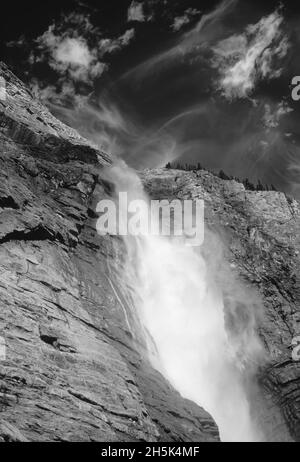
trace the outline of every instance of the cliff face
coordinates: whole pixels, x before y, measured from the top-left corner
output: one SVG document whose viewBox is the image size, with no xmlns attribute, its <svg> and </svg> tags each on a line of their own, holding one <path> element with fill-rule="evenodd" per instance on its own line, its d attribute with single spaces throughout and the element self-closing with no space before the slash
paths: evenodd
<svg viewBox="0 0 300 462">
<path fill-rule="evenodd" d="M 148 362 L 143 339 L 137 328 L 135 333 L 128 328 L 126 302 L 109 267 L 123 249 L 118 239 L 97 236 L 95 207 L 99 199 L 109 196 L 109 186 L 100 176 L 102 168 L 111 162 L 108 156 L 91 145 L 75 132 L 58 121 L 41 105 L 33 99 L 30 91 L 1 63 L 0 74 L 6 81 L 7 99 L 0 102 L 0 333 L 1 339 L 0 384 L 0 441 L 218 441 L 218 431 L 211 417 L 195 404 L 182 398 Z"/>
<path fill-rule="evenodd" d="M 147 171 L 142 174 L 145 190 L 154 198 L 204 199 L 205 203 L 205 221 L 208 229 L 217 230 L 224 243 L 225 257 L 232 270 L 241 281 L 255 291 L 261 303 L 261 311 L 257 319 L 257 329 L 265 351 L 265 358 L 259 370 L 257 379 L 261 395 L 255 397 L 255 404 L 259 403 L 260 413 L 259 419 L 268 440 L 282 441 L 292 439 L 300 441 L 300 363 L 292 359 L 292 340 L 300 336 L 300 210 L 298 202 L 289 199 L 281 192 L 258 192 L 246 191 L 243 185 L 234 181 L 224 181 L 206 171 L 190 172 L 164 169 Z"/>
</svg>

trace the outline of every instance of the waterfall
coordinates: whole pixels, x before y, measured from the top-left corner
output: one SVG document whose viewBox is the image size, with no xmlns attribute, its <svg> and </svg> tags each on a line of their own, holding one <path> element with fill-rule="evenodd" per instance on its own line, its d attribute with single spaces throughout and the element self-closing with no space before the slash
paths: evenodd
<svg viewBox="0 0 300 462">
<path fill-rule="evenodd" d="M 233 277 L 222 255 L 221 245 L 218 237 L 207 230 L 204 244 L 200 247 L 190 247 L 182 240 L 149 234 L 141 236 L 123 236 L 127 251 L 125 266 L 119 274 L 119 279 L 134 289 L 136 302 L 133 309 L 144 329 L 155 344 L 155 348 L 151 348 L 149 341 L 149 357 L 153 364 L 185 398 L 192 400 L 210 413 L 217 423 L 222 441 L 263 441 L 263 436 L 251 412 L 248 390 L 255 367 L 253 365 L 261 354 L 261 348 L 255 333 L 254 298 Z M 123 164 L 121 167 L 115 166 L 107 173 L 116 186 L 116 191 L 127 191 L 130 197 L 147 199 L 138 176 Z"/>
</svg>

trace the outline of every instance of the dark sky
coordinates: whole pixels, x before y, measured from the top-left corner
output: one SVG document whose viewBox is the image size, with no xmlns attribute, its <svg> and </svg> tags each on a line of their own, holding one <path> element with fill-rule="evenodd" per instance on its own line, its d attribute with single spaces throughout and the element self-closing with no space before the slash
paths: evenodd
<svg viewBox="0 0 300 462">
<path fill-rule="evenodd" d="M 1 5 L 1 58 L 21 77 L 58 117 L 78 129 L 85 135 L 137 168 L 162 166 L 168 161 L 197 163 L 214 170 L 223 169 L 229 174 L 273 185 L 300 198 L 300 160 L 299 141 L 300 102 L 293 101 L 291 82 L 293 77 L 299 75 L 300 7 L 291 2 L 240 0 L 208 1 L 177 0 L 125 0 L 65 1 L 44 3 L 40 1 L 6 2 L 5 11 Z"/>
</svg>

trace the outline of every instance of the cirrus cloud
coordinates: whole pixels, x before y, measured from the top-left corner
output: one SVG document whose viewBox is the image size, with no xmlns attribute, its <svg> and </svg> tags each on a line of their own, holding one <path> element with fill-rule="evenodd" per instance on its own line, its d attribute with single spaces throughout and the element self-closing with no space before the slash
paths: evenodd
<svg viewBox="0 0 300 462">
<path fill-rule="evenodd" d="M 72 14 L 63 18 L 61 23 L 51 25 L 46 32 L 36 39 L 37 46 L 31 56 L 31 61 L 47 62 L 49 66 L 60 74 L 64 74 L 72 80 L 90 84 L 98 77 L 107 70 L 108 65 L 104 60 L 104 55 L 119 51 L 126 46 L 133 40 L 135 33 L 134 28 L 126 30 L 123 34 L 118 37 L 112 38 L 103 38 L 101 31 L 92 25 L 88 17 L 77 14 Z"/>
<path fill-rule="evenodd" d="M 131 22 L 135 21 L 138 22 L 143 22 L 147 20 L 147 18 L 144 12 L 144 8 L 143 3 L 138 2 L 133 0 L 128 9 L 127 16 L 128 21 Z"/>
<path fill-rule="evenodd" d="M 277 128 L 280 124 L 280 122 L 281 118 L 290 113 L 294 110 L 289 106 L 287 102 L 283 101 L 280 102 L 276 104 L 266 103 L 264 107 L 264 113 L 262 121 L 263 121 L 264 126 L 268 129 Z"/>
<path fill-rule="evenodd" d="M 172 27 L 173 31 L 177 32 L 178 31 L 183 27 L 191 22 L 193 18 L 198 16 L 202 13 L 200 11 L 194 8 L 187 8 L 182 16 L 176 16 L 172 25 Z"/>
<path fill-rule="evenodd" d="M 45 32 L 32 41 L 28 61 L 31 66 L 42 64 L 47 66 L 56 73 L 56 81 L 47 82 L 46 78 L 40 79 L 36 78 L 32 79 L 32 90 L 45 101 L 52 101 L 67 100 L 76 103 L 83 100 L 93 89 L 95 80 L 108 70 L 110 64 L 107 58 L 110 54 L 118 52 L 129 45 L 134 38 L 135 34 L 134 28 L 127 29 L 121 35 L 114 37 L 108 37 L 97 27 L 92 24 L 88 15 L 73 12 L 67 15 L 62 16 L 60 20 L 51 24 Z M 26 44 L 25 36 L 16 41 L 7 43 L 11 47 L 20 47 Z"/>
<path fill-rule="evenodd" d="M 227 99 L 248 97 L 254 90 L 256 83 L 261 79 L 272 79 L 280 76 L 282 72 L 282 68 L 280 68 L 281 60 L 286 56 L 289 46 L 288 39 L 282 29 L 283 22 L 283 18 L 279 11 L 275 12 L 263 18 L 255 24 L 250 25 L 246 28 L 245 32 L 239 35 L 233 35 L 219 42 L 213 49 L 213 66 L 218 69 L 219 77 L 216 83 L 217 87 Z"/>
<path fill-rule="evenodd" d="M 73 37 L 65 34 L 60 35 L 55 32 L 54 26 L 50 26 L 48 30 L 43 35 L 37 39 L 38 47 L 42 54 L 37 58 L 41 61 L 47 61 L 50 67 L 60 74 L 63 74 L 72 80 L 87 83 L 91 83 L 95 78 L 100 76 L 106 69 L 106 64 L 98 60 L 98 54 L 96 49 L 89 47 L 87 40 L 83 37 Z"/>
</svg>

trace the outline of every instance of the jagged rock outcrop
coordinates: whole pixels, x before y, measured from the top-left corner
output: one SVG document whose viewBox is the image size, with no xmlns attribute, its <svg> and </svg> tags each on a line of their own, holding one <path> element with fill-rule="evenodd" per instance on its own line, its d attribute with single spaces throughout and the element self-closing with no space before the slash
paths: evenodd
<svg viewBox="0 0 300 462">
<path fill-rule="evenodd" d="M 266 353 L 265 361 L 259 371 L 258 380 L 262 395 L 260 405 L 262 412 L 262 424 L 268 440 L 283 441 L 289 439 L 300 441 L 300 362 L 293 360 L 291 343 L 293 339 L 300 336 L 300 207 L 298 202 L 287 197 L 281 192 L 262 192 L 246 191 L 243 185 L 235 181 L 225 181 L 206 171 L 189 172 L 177 170 L 162 169 L 143 172 L 142 176 L 145 188 L 151 197 L 158 199 L 205 199 L 205 219 L 208 229 L 217 230 L 223 241 L 227 261 L 234 272 L 244 283 L 254 289 L 262 302 L 261 313 L 257 320 L 257 328 Z"/>
<path fill-rule="evenodd" d="M 0 332 L 1 339 L 0 366 L 0 441 L 218 441 L 218 431 L 211 417 L 195 404 L 182 398 L 150 364 L 145 353 L 144 341 L 137 328 L 135 333 L 128 328 L 126 306 L 109 266 L 114 260 L 121 246 L 119 239 L 97 236 L 95 208 L 98 200 L 109 195 L 109 186 L 101 177 L 101 168 L 111 162 L 110 158 L 52 116 L 49 111 L 33 98 L 30 92 L 8 69 L 4 64 L 0 64 L 0 74 L 6 81 L 7 99 L 0 101 Z"/>
</svg>

